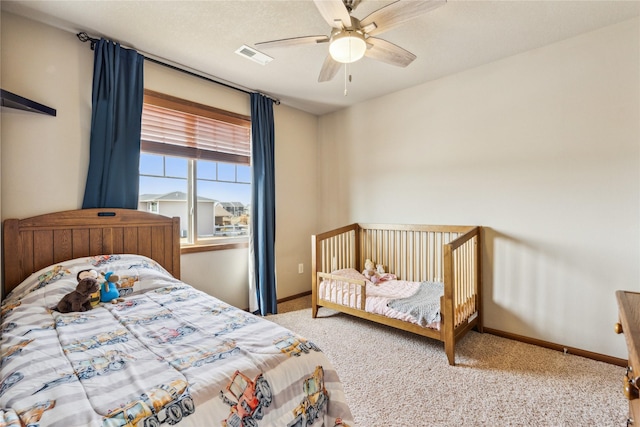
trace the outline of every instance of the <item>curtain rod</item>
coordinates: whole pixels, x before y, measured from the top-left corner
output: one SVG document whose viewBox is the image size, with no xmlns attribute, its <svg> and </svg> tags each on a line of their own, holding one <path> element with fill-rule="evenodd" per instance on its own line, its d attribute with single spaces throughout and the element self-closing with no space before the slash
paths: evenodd
<svg viewBox="0 0 640 427">
<path fill-rule="evenodd" d="M 280 105 L 280 100 L 269 95 L 256 91 L 235 86 L 216 79 L 205 76 L 178 66 L 167 63 L 140 53 L 145 60 L 152 62 L 189 75 L 203 79 L 216 84 L 248 94 L 258 93 L 263 95 L 274 101 L 276 105 Z M 80 41 L 85 42 L 89 41 L 91 50 L 94 50 L 95 46 L 99 39 L 90 37 L 86 32 L 80 32 L 76 34 Z"/>
</svg>

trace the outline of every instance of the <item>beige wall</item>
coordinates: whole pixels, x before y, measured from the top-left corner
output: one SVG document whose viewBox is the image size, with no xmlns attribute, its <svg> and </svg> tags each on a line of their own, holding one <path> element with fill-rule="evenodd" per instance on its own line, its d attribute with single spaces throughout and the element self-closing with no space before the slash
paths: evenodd
<svg viewBox="0 0 640 427">
<path fill-rule="evenodd" d="M 93 62 L 93 52 L 73 34 L 4 12 L 1 18 L 2 47 L 1 58 L 2 88 L 57 109 L 57 118 L 2 108 L 1 153 L 1 194 L 2 219 L 26 217 L 54 211 L 81 208 L 88 166 Z M 282 105 L 274 106 L 276 145 L 277 234 L 276 239 L 278 297 L 282 298 L 308 291 L 310 287 L 310 236 L 316 224 L 315 201 L 317 197 L 314 184 L 316 172 L 317 117 Z M 247 261 L 248 250 L 238 250 L 211 252 L 182 256 L 182 277 L 185 281 L 230 303 L 243 308 L 248 307 Z M 145 62 L 145 87 L 250 116 L 249 95 L 149 62 Z M 305 263 L 305 274 L 298 274 L 298 263 Z"/>
<path fill-rule="evenodd" d="M 319 232 L 354 221 L 371 222 L 454 224 L 484 225 L 484 319 L 487 327 L 626 359 L 625 341 L 611 331 L 618 314 L 614 292 L 618 289 L 640 290 L 640 110 L 639 21 L 635 19 L 364 103 L 320 119 L 319 160 Z"/>
<path fill-rule="evenodd" d="M 91 104 L 91 89 L 93 56 L 87 45 L 79 42 L 73 34 L 59 31 L 4 12 L 1 17 L 2 47 L 1 54 L 2 88 L 57 110 L 57 116 L 53 117 L 6 108 L 2 108 L 2 191 L 2 218 L 17 218 L 62 210 L 79 208 L 82 203 L 88 165 Z"/>
</svg>

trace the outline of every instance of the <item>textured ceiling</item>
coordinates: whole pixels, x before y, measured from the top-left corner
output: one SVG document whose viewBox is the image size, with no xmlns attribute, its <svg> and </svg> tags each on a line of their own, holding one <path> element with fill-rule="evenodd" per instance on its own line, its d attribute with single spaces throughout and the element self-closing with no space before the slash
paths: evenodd
<svg viewBox="0 0 640 427">
<path fill-rule="evenodd" d="M 263 92 L 293 107 L 316 114 L 322 114 L 539 47 L 638 16 L 640 12 L 640 1 L 593 0 L 589 1 L 473 1 L 450 0 L 444 5 L 379 36 L 417 55 L 417 59 L 405 69 L 365 58 L 349 66 L 352 79 L 345 97 L 345 66 L 331 82 L 317 83 L 318 74 L 328 50 L 328 44 L 309 45 L 261 50 L 275 59 L 264 66 L 233 53 L 244 44 L 253 47 L 257 42 L 308 35 L 329 35 L 330 29 L 311 0 L 234 1 L 33 1 L 17 1 L 1 0 L 1 11 L 22 15 L 76 33 L 85 30 L 91 37 L 103 37 L 120 42 L 123 46 L 136 49 L 147 56 L 176 64 L 247 89 Z M 391 1 L 363 0 L 352 15 L 361 19 Z"/>
</svg>

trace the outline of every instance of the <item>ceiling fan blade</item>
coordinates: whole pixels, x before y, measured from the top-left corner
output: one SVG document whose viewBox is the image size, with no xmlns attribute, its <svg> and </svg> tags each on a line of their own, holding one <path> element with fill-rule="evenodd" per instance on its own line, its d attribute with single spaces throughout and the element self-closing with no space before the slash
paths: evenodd
<svg viewBox="0 0 640 427">
<path fill-rule="evenodd" d="M 318 82 L 324 82 L 333 79 L 341 67 L 343 65 L 335 60 L 328 54 L 323 64 L 318 78 Z"/>
<path fill-rule="evenodd" d="M 344 28 L 351 27 L 351 17 L 345 5 L 342 0 L 314 0 L 315 5 L 326 22 L 331 26 L 339 29 Z"/>
<path fill-rule="evenodd" d="M 323 35 L 318 35 L 316 36 L 306 36 L 298 37 L 255 43 L 256 47 L 264 48 L 283 47 L 302 45 L 321 43 L 328 42 L 330 37 Z"/>
<path fill-rule="evenodd" d="M 409 20 L 445 4 L 447 0 L 434 0 L 404 1 L 398 0 L 373 12 L 359 22 L 367 34 L 372 35 L 381 33 L 389 30 Z"/>
<path fill-rule="evenodd" d="M 401 67 L 407 67 L 412 61 L 416 59 L 416 55 L 388 41 L 374 37 L 368 37 L 367 42 L 370 46 L 365 52 L 365 56 L 377 60 L 393 65 Z"/>
</svg>

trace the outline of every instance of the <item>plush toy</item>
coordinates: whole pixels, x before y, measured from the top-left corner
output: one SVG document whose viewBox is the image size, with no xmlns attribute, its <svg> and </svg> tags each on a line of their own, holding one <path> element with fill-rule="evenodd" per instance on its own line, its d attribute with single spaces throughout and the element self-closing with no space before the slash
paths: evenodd
<svg viewBox="0 0 640 427">
<path fill-rule="evenodd" d="M 378 273 L 377 272 L 375 267 L 375 263 L 369 259 L 366 259 L 365 264 L 365 268 L 362 273 L 365 277 L 366 279 L 370 280 L 374 284 L 378 282 L 380 278 Z"/>
<path fill-rule="evenodd" d="M 76 312 L 84 312 L 92 309 L 91 301 L 90 301 L 92 293 L 98 292 L 100 287 L 96 279 L 88 277 L 80 280 L 75 290 L 65 295 L 57 305 L 56 310 L 61 313 Z"/>
<path fill-rule="evenodd" d="M 396 280 L 397 278 L 396 274 L 386 273 L 383 264 L 376 264 L 368 258 L 365 262 L 365 268 L 362 273 L 365 277 L 368 280 L 374 284 L 379 284 L 382 282 L 392 280 Z"/>
<path fill-rule="evenodd" d="M 375 273 L 375 265 L 373 261 L 369 259 L 366 259 L 365 264 L 365 268 L 362 273 L 366 276 L 367 274 L 371 275 Z"/>
<path fill-rule="evenodd" d="M 87 278 L 91 278 L 97 281 L 99 285 L 99 287 L 96 291 L 91 294 L 90 300 L 92 307 L 97 306 L 100 302 L 100 288 L 101 288 L 99 280 L 100 276 L 96 270 L 92 269 L 88 269 L 86 270 L 82 270 L 77 273 L 77 279 L 79 283 L 83 279 Z"/>
<path fill-rule="evenodd" d="M 119 292 L 117 288 L 116 284 L 120 277 L 110 272 L 105 273 L 100 273 L 105 279 L 100 288 L 100 302 L 111 302 L 115 304 L 119 300 L 123 300 L 119 298 Z"/>
</svg>

